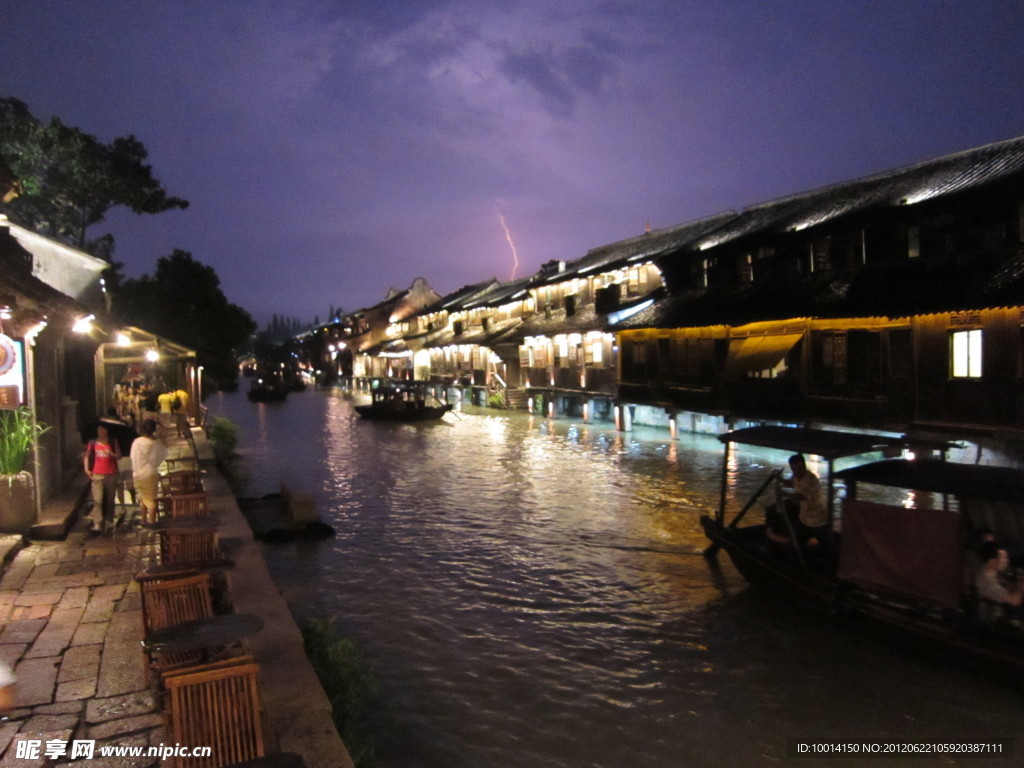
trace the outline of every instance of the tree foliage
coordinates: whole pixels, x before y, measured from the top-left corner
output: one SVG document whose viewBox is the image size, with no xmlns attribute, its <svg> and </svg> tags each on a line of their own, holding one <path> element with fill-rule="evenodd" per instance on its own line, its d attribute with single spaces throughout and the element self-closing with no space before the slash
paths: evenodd
<svg viewBox="0 0 1024 768">
<path fill-rule="evenodd" d="M 116 138 L 109 144 L 102 143 L 96 137 L 66 125 L 56 116 L 46 124 L 33 116 L 25 103 L 13 98 L 2 98 L 0 102 L 0 152 L 21 184 L 22 194 L 0 207 L 12 221 L 108 259 L 113 250 L 113 238 L 109 233 L 88 241 L 86 234 L 88 228 L 102 222 L 110 208 L 124 205 L 136 213 L 157 213 L 174 208 L 187 208 L 187 200 L 168 195 L 145 162 L 149 154 L 143 144 L 132 135 Z"/>
<path fill-rule="evenodd" d="M 140 327 L 196 350 L 198 364 L 204 366 L 206 380 L 213 385 L 228 389 L 237 384 L 238 373 L 237 360 L 239 351 L 246 346 L 257 326 L 247 311 L 229 302 L 221 290 L 219 278 L 214 269 L 195 260 L 189 252 L 176 249 L 172 254 L 158 259 L 154 275 L 124 281 L 115 308 L 121 322 Z"/>
</svg>

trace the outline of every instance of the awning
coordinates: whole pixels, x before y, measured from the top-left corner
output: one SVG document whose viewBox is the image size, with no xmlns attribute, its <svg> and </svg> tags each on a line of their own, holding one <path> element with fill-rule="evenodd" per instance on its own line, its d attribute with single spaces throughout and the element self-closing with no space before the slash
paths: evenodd
<svg viewBox="0 0 1024 768">
<path fill-rule="evenodd" d="M 725 370 L 726 374 L 735 376 L 751 371 L 769 370 L 775 368 L 799 340 L 803 337 L 803 333 L 793 333 L 747 337 L 731 340 Z"/>
<path fill-rule="evenodd" d="M 861 465 L 837 472 L 837 476 L 848 482 L 859 482 L 890 487 L 953 495 L 962 498 L 973 498 L 1009 502 L 1024 506 L 1024 473 L 1017 469 L 1007 467 L 986 465 L 971 465 L 927 459 L 910 460 L 894 459 Z"/>
<path fill-rule="evenodd" d="M 904 438 L 875 434 L 771 425 L 765 425 L 736 430 L 719 435 L 720 442 L 757 446 L 804 454 L 820 456 L 828 460 L 905 447 Z M 845 471 L 836 476 L 845 476 Z"/>
</svg>

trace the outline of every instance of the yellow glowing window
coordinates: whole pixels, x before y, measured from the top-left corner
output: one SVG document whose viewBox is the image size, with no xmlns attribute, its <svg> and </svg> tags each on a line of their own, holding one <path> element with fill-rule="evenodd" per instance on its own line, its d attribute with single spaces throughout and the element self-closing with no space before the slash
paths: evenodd
<svg viewBox="0 0 1024 768">
<path fill-rule="evenodd" d="M 953 332 L 951 336 L 951 364 L 953 378 L 980 378 L 982 374 L 982 329 Z"/>
</svg>

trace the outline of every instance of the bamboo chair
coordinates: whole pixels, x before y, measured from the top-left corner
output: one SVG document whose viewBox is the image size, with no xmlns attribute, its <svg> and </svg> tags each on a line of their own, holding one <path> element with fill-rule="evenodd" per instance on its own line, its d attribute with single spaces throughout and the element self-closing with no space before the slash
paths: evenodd
<svg viewBox="0 0 1024 768">
<path fill-rule="evenodd" d="M 247 663 L 243 656 L 242 663 L 232 660 L 190 669 L 182 669 L 161 677 L 167 694 L 166 729 L 169 742 L 185 745 L 211 746 L 211 756 L 202 758 L 171 757 L 170 765 L 176 768 L 219 768 L 261 757 L 265 754 L 257 678 L 259 667 L 254 663 Z"/>
<path fill-rule="evenodd" d="M 186 493 L 173 494 L 169 497 L 170 501 L 170 508 L 169 517 L 174 518 L 186 518 L 207 517 L 209 513 L 208 508 L 208 495 L 204 492 Z"/>
<path fill-rule="evenodd" d="M 171 471 L 159 477 L 158 482 L 158 493 L 162 496 L 178 494 L 190 494 L 202 491 L 201 476 L 198 470 L 194 469 Z"/>
<path fill-rule="evenodd" d="M 160 558 L 162 564 L 195 564 L 198 568 L 204 563 L 209 563 L 221 560 L 217 539 L 217 531 L 203 528 L 166 530 L 159 531 Z"/>
<path fill-rule="evenodd" d="M 141 577 L 140 584 L 144 634 L 185 622 L 214 616 L 209 573 L 199 573 L 176 578 L 159 577 Z M 150 653 L 148 666 L 153 669 L 164 670 L 178 666 L 193 664 L 203 656 L 201 650 L 179 653 Z"/>
</svg>

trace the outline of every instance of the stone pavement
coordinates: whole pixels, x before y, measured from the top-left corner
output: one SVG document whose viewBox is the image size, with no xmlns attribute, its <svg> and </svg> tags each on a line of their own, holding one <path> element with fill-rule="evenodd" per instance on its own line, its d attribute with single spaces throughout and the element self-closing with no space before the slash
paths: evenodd
<svg viewBox="0 0 1024 768">
<path fill-rule="evenodd" d="M 36 541 L 18 550 L 0 578 L 0 657 L 16 672 L 18 708 L 0 722 L 0 768 L 52 764 L 43 753 L 37 760 L 16 757 L 18 740 L 60 741 L 93 740 L 96 749 L 104 745 L 129 746 L 155 746 L 163 743 L 164 733 L 160 703 L 147 681 L 141 641 L 143 635 L 140 594 L 134 575 L 149 565 L 159 562 L 157 535 L 125 525 L 114 534 L 91 534 L 88 522 L 81 519 L 63 541 Z M 90 766 L 141 767 L 159 765 L 159 758 L 118 758 L 92 759 Z M 194 455 L 194 447 L 188 440 L 168 437 L 168 458 Z M 51 516 L 74 518 L 75 508 L 50 511 Z M 136 514 L 136 505 L 117 506 L 118 515 Z M 73 508 L 86 495 L 75 491 L 68 497 Z M 57 764 L 69 760 L 66 754 Z"/>
<path fill-rule="evenodd" d="M 162 744 L 164 735 L 159 703 L 147 683 L 141 646 L 142 624 L 139 590 L 132 576 L 157 558 L 155 535 L 147 531 L 98 536 L 78 530 L 62 542 L 36 542 L 20 551 L 0 580 L 0 656 L 16 671 L 18 708 L 0 723 L 0 767 L 50 764 L 42 753 L 37 760 L 18 759 L 16 744 L 18 739 L 59 740 L 95 740 L 97 749 L 100 745 L 143 746 Z M 159 765 L 158 758 L 101 758 L 88 761 L 95 768 Z"/>
</svg>

